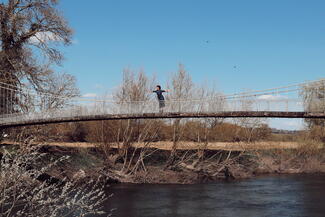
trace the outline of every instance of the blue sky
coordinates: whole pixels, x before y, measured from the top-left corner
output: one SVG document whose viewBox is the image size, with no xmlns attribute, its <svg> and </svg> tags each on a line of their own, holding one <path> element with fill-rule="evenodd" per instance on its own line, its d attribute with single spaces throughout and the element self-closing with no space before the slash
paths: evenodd
<svg viewBox="0 0 325 217">
<path fill-rule="evenodd" d="M 159 82 L 164 84 L 170 73 L 176 71 L 179 63 L 183 63 L 196 83 L 215 82 L 218 89 L 228 93 L 238 92 L 244 89 L 261 89 L 325 77 L 325 1 L 321 0 L 192 0 L 104 0 L 89 1 L 83 0 L 75 1 L 68 0 L 60 2 L 60 7 L 75 31 L 73 46 L 64 49 L 66 59 L 61 70 L 75 75 L 82 93 L 100 93 L 118 85 L 121 80 L 121 73 L 123 68 L 142 69 L 148 74 L 157 74 Z"/>
</svg>

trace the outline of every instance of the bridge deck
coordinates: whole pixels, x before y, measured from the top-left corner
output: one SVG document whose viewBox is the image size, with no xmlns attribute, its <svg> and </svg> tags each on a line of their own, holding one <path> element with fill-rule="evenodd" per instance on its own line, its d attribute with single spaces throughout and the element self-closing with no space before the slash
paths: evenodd
<svg viewBox="0 0 325 217">
<path fill-rule="evenodd" d="M 29 119 L 13 120 L 12 122 L 8 122 L 0 123 L 0 127 L 4 128 L 11 127 L 27 126 L 36 125 L 40 125 L 57 123 L 74 122 L 92 121 L 105 120 L 116 120 L 139 119 L 156 119 L 195 118 L 325 118 L 325 112 L 320 113 L 302 112 L 289 112 L 267 111 L 236 111 L 234 112 L 228 112 L 206 113 L 176 113 L 154 113 L 132 114 L 113 114 L 91 115 L 84 116 L 64 117 L 58 117 L 38 119 Z"/>
</svg>

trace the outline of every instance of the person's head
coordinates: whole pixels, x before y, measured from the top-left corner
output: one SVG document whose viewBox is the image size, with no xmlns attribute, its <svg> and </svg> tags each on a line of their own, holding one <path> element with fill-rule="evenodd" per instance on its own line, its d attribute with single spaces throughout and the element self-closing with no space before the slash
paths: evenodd
<svg viewBox="0 0 325 217">
<path fill-rule="evenodd" d="M 161 90 L 161 86 L 159 85 L 157 85 L 156 88 L 156 90 Z"/>
</svg>

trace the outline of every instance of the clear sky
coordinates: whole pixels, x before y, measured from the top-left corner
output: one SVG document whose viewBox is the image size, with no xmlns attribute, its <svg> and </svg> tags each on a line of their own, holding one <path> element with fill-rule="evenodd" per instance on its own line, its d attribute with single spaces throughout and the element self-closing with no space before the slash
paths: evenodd
<svg viewBox="0 0 325 217">
<path fill-rule="evenodd" d="M 325 76 L 325 0 L 319 0 L 98 0 L 94 1 L 78 0 L 61 0 L 60 6 L 75 32 L 74 43 L 71 47 L 64 49 L 66 60 L 63 65 L 62 70 L 73 74 L 77 77 L 79 86 L 83 94 L 90 93 L 100 93 L 119 84 L 123 68 L 142 69 L 149 74 L 154 73 L 158 75 L 158 79 L 163 85 L 170 73 L 176 71 L 178 63 L 183 63 L 195 82 L 200 83 L 210 81 L 215 81 L 219 90 L 229 93 L 238 92 L 244 89 L 261 89 L 321 78 Z"/>
</svg>

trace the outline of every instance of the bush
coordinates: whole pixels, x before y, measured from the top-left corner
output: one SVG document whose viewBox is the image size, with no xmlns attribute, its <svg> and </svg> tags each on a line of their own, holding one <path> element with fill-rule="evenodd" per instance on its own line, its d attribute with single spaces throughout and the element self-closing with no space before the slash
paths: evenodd
<svg viewBox="0 0 325 217">
<path fill-rule="evenodd" d="M 45 163 L 46 154 L 39 153 L 37 147 L 27 147 L 9 152 L 4 149 L 0 165 L 0 216 L 71 216 L 84 216 L 88 214 L 104 214 L 101 210 L 101 205 L 106 199 L 100 180 L 87 183 L 81 182 L 81 178 L 76 177 L 75 180 L 70 181 L 66 179 L 61 181 L 45 173 L 57 164 L 68 159 L 62 158 L 53 162 Z"/>
</svg>

